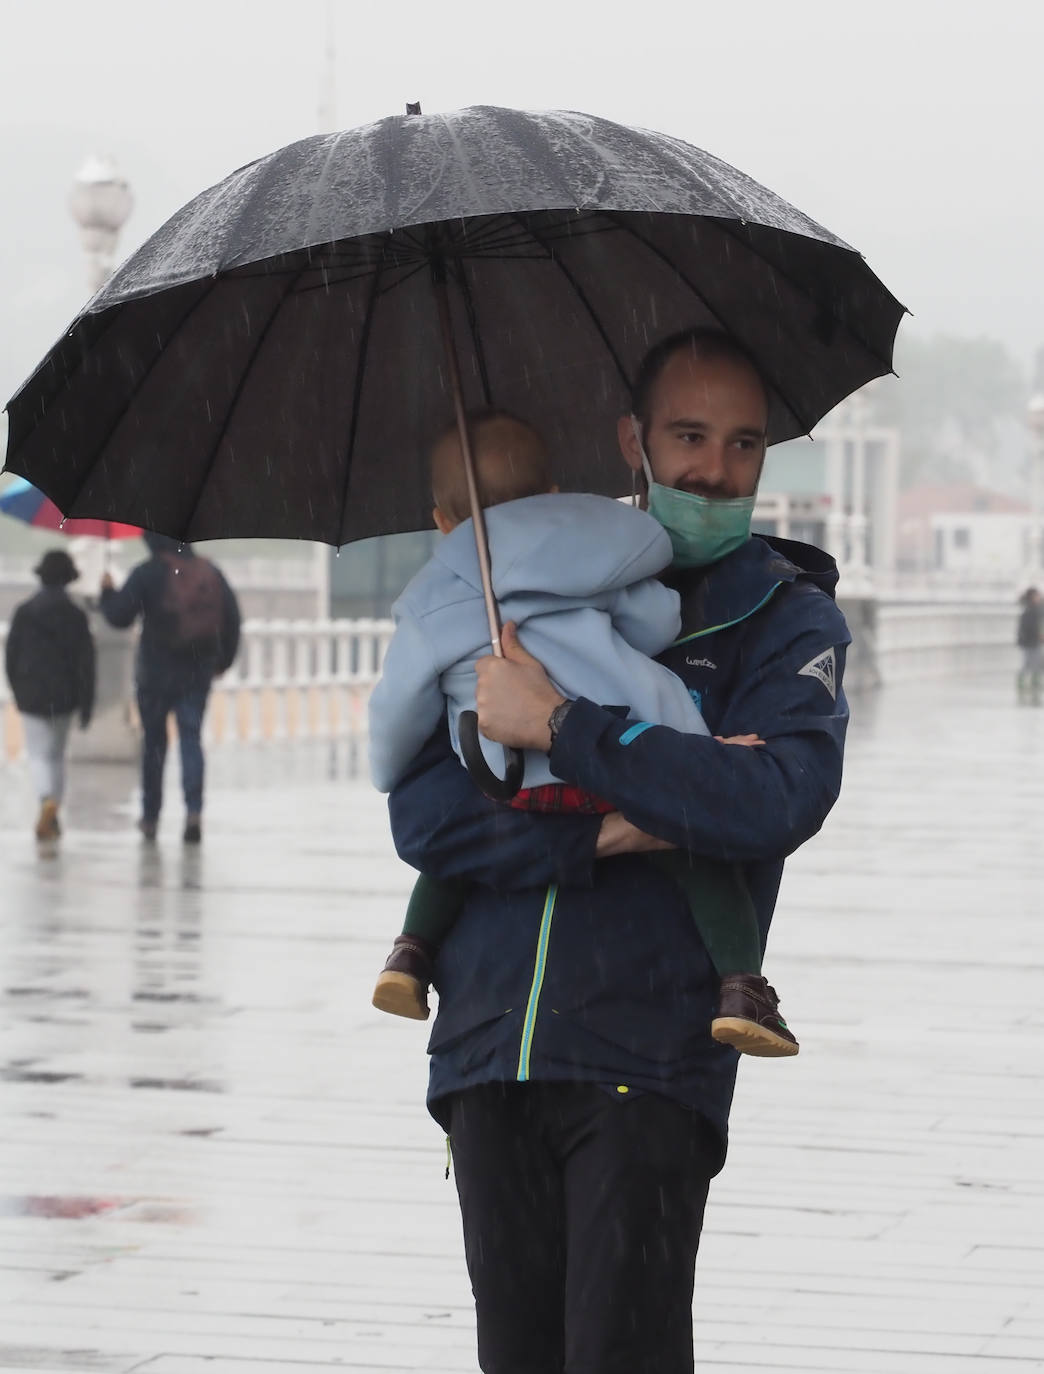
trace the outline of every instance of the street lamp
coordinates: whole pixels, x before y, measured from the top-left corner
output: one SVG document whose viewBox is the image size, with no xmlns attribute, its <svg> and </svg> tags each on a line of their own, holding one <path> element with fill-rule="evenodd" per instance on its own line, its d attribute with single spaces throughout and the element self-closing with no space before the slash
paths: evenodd
<svg viewBox="0 0 1044 1374">
<path fill-rule="evenodd" d="M 1034 444 L 1031 456 L 1031 519 L 1030 542 L 1030 564 L 1029 581 L 1034 582 L 1040 577 L 1041 561 L 1041 492 L 1042 470 L 1044 466 L 1044 394 L 1036 393 L 1030 399 L 1027 409 L 1027 424 L 1034 438 Z"/>
<path fill-rule="evenodd" d="M 111 159 L 91 155 L 76 176 L 69 199 L 69 209 L 80 228 L 81 241 L 88 260 L 88 278 L 92 293 L 100 289 L 113 270 L 118 236 L 133 207 L 133 198 L 127 181 L 120 175 Z"/>
<path fill-rule="evenodd" d="M 133 669 L 134 649 L 131 637 L 109 627 L 107 623 L 92 616 L 96 651 L 96 701 L 90 731 L 85 735 L 77 735 L 73 745 L 74 758 L 105 762 L 132 762 L 138 755 L 137 737 L 131 725 L 129 704 L 133 696 Z M 76 175 L 69 197 L 69 209 L 80 230 L 81 242 L 87 258 L 88 283 L 92 294 L 100 289 L 115 268 L 117 238 L 133 207 L 133 198 L 127 182 L 118 172 L 112 159 L 90 156 Z"/>
</svg>

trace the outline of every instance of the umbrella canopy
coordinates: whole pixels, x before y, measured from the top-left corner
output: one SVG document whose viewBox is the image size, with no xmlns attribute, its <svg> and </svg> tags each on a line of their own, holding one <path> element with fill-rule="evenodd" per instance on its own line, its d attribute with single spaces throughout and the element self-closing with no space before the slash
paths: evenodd
<svg viewBox="0 0 1044 1374">
<path fill-rule="evenodd" d="M 105 285 L 10 403 L 9 468 L 28 477 L 71 514 L 128 520 L 186 539 L 244 536 L 301 537 L 337 545 L 374 534 L 423 528 L 430 524 L 429 440 L 453 413 L 433 281 L 443 283 L 467 405 L 498 405 L 527 417 L 545 434 L 562 487 L 619 495 L 627 478 L 615 448 L 615 417 L 625 408 L 628 383 L 648 345 L 675 330 L 701 324 L 727 328 L 753 353 L 771 386 L 770 439 L 805 433 L 846 394 L 891 368 L 891 347 L 903 310 L 854 250 L 751 179 L 680 140 L 580 114 L 477 107 L 448 115 L 391 118 L 348 132 L 303 140 L 235 172 L 174 215 Z"/>
<path fill-rule="evenodd" d="M 60 532 L 70 537 L 85 536 L 99 537 L 110 540 L 140 537 L 142 531 L 138 527 L 105 520 L 72 518 L 66 520 L 52 501 L 25 479 L 19 477 L 0 494 L 0 511 L 33 527 Z"/>
</svg>

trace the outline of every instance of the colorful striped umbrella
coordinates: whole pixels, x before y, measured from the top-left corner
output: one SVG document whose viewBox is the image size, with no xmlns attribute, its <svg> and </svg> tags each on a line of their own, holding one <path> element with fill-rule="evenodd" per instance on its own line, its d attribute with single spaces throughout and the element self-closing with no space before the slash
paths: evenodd
<svg viewBox="0 0 1044 1374">
<path fill-rule="evenodd" d="M 92 536 L 112 540 L 139 537 L 142 531 L 139 527 L 105 520 L 79 518 L 65 519 L 52 501 L 25 479 L 19 478 L 0 494 L 0 511 L 34 527 L 63 533 L 68 536 Z"/>
</svg>

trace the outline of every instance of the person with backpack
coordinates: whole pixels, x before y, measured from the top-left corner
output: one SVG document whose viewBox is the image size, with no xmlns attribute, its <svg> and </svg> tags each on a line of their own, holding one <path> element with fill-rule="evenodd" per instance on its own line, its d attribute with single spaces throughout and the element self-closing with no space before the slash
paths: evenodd
<svg viewBox="0 0 1044 1374">
<path fill-rule="evenodd" d="M 211 683 L 232 665 L 239 645 L 240 609 L 230 585 L 212 562 L 194 554 L 190 546 L 163 535 L 145 531 L 144 539 L 152 557 L 136 566 L 118 591 L 107 573 L 101 583 L 100 609 L 110 625 L 126 629 L 140 616 L 143 624 L 136 659 L 137 704 L 143 733 L 142 766 L 142 812 L 139 827 L 146 841 L 155 841 L 162 802 L 163 774 L 167 749 L 167 719 L 172 712 L 177 724 L 186 815 L 183 837 L 185 844 L 199 844 L 201 836 L 204 772 L 201 729 Z"/>
<path fill-rule="evenodd" d="M 38 792 L 40 808 L 35 828 L 36 838 L 44 842 L 60 837 L 59 810 L 65 789 L 65 757 L 71 724 L 77 714 L 82 728 L 86 728 L 92 715 L 95 689 L 95 649 L 85 613 L 70 597 L 65 588 L 80 576 L 72 558 L 63 550 L 48 550 L 34 570 L 42 585 L 38 593 L 15 608 L 6 640 L 5 667 L 12 694 L 21 715 L 29 766 Z"/>
</svg>

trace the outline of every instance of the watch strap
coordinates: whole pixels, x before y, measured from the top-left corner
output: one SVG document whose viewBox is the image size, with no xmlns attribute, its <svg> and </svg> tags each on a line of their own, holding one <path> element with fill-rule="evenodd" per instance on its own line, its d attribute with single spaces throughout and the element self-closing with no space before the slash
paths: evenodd
<svg viewBox="0 0 1044 1374">
<path fill-rule="evenodd" d="M 569 698 L 558 704 L 551 712 L 547 722 L 550 735 L 550 741 L 549 750 L 554 747 L 558 734 L 565 719 L 574 702 Z"/>
</svg>

